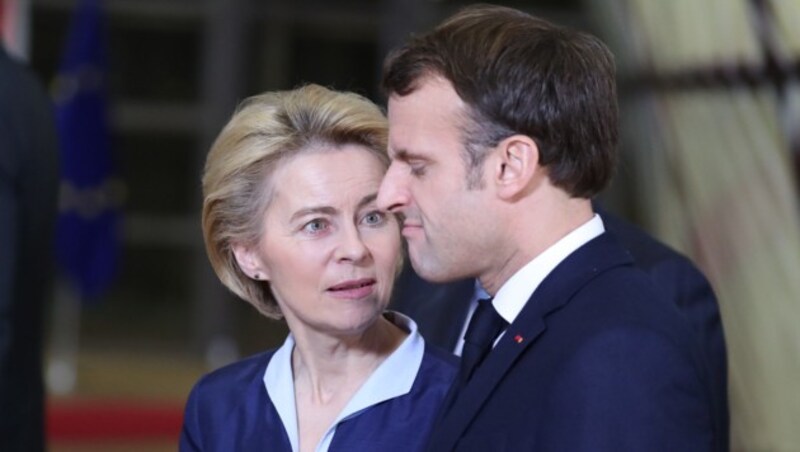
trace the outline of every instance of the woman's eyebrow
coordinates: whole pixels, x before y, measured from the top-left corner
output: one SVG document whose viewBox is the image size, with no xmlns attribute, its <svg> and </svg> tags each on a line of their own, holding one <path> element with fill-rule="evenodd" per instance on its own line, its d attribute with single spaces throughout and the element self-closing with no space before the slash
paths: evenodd
<svg viewBox="0 0 800 452">
<path fill-rule="evenodd" d="M 310 207 L 302 208 L 297 211 L 291 216 L 290 221 L 293 221 L 304 216 L 314 214 L 320 214 L 333 215 L 337 213 L 337 209 L 333 207 L 329 206 L 314 206 Z"/>
<path fill-rule="evenodd" d="M 374 203 L 377 198 L 377 192 L 364 196 L 357 206 L 359 210 L 360 209 L 372 203 Z"/>
</svg>

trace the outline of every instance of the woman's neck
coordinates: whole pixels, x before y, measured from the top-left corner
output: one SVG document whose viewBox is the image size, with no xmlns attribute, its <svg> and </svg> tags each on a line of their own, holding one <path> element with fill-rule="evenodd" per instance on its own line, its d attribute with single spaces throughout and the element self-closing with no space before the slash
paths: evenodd
<svg viewBox="0 0 800 452">
<path fill-rule="evenodd" d="M 408 334 L 381 316 L 367 329 L 359 335 L 341 337 L 319 334 L 295 335 L 295 347 L 292 354 L 292 365 L 296 389 L 307 389 L 312 402 L 324 404 L 351 388 L 357 389 L 363 382 L 402 342 Z"/>
<path fill-rule="evenodd" d="M 401 343 L 408 334 L 381 316 L 373 325 L 360 335 L 341 338 L 322 336 L 295 335 L 295 347 L 292 354 L 292 362 L 298 423 L 299 447 L 301 452 L 314 451 L 322 438 L 353 396 L 374 371 Z"/>
</svg>

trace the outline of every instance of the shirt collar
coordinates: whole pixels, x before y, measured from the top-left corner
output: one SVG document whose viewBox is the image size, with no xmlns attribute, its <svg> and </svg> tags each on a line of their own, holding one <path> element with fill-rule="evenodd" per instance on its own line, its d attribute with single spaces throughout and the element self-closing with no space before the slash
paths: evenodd
<svg viewBox="0 0 800 452">
<path fill-rule="evenodd" d="M 344 420 L 357 416 L 367 408 L 387 400 L 401 396 L 410 392 L 422 361 L 424 353 L 424 341 L 418 330 L 416 323 L 405 315 L 395 312 L 386 312 L 383 317 L 409 333 L 399 347 L 378 366 L 354 395 L 323 436 L 316 450 L 327 451 L 333 437 L 337 425 Z M 274 354 L 267 366 L 263 379 L 267 392 L 283 423 L 293 451 L 297 451 L 299 442 L 295 398 L 294 382 L 291 358 L 295 343 L 290 333 L 283 344 Z"/>
<path fill-rule="evenodd" d="M 493 300 L 493 305 L 500 315 L 510 324 L 514 321 L 535 290 L 552 270 L 572 253 L 589 241 L 602 234 L 605 230 L 602 219 L 597 213 L 590 220 L 577 228 L 549 247 L 520 269 L 501 286 Z"/>
</svg>

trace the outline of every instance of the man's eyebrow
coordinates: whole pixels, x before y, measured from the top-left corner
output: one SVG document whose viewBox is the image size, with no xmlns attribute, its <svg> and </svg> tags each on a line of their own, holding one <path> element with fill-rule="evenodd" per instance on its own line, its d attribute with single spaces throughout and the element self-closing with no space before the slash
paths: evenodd
<svg viewBox="0 0 800 452">
<path fill-rule="evenodd" d="M 328 206 L 313 206 L 311 207 L 303 208 L 297 211 L 291 216 L 290 221 L 294 221 L 298 219 L 307 215 L 316 214 L 320 214 L 333 215 L 337 213 L 337 211 L 335 208 Z"/>
<path fill-rule="evenodd" d="M 421 155 L 410 152 L 404 149 L 397 150 L 392 154 L 394 154 L 392 158 L 403 162 L 407 162 L 413 160 L 428 160 L 427 158 Z"/>
<path fill-rule="evenodd" d="M 407 151 L 403 149 L 397 150 L 392 150 L 390 147 L 389 153 L 390 157 L 394 160 L 406 161 L 408 158 L 408 153 Z"/>
</svg>

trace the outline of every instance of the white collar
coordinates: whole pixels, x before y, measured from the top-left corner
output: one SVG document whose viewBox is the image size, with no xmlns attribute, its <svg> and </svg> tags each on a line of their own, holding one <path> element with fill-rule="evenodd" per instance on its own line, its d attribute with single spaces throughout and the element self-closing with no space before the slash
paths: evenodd
<svg viewBox="0 0 800 452">
<path fill-rule="evenodd" d="M 409 333 L 399 347 L 378 366 L 354 395 L 323 436 L 316 448 L 316 452 L 324 452 L 328 450 L 338 424 L 343 421 L 358 415 L 365 409 L 384 401 L 404 395 L 410 392 L 422 361 L 424 353 L 424 342 L 415 322 L 405 315 L 395 312 L 383 313 L 386 319 Z M 295 392 L 291 358 L 295 343 L 290 333 L 281 347 L 275 352 L 267 366 L 263 379 L 268 394 L 280 417 L 294 452 L 298 451 L 299 440 L 295 399 Z"/>
<path fill-rule="evenodd" d="M 529 262 L 508 279 L 500 288 L 493 299 L 492 304 L 501 316 L 510 324 L 514 321 L 535 290 L 552 270 L 572 253 L 589 241 L 605 232 L 603 221 L 598 214 L 594 214 L 593 218 L 577 228 L 552 245 Z"/>
</svg>

